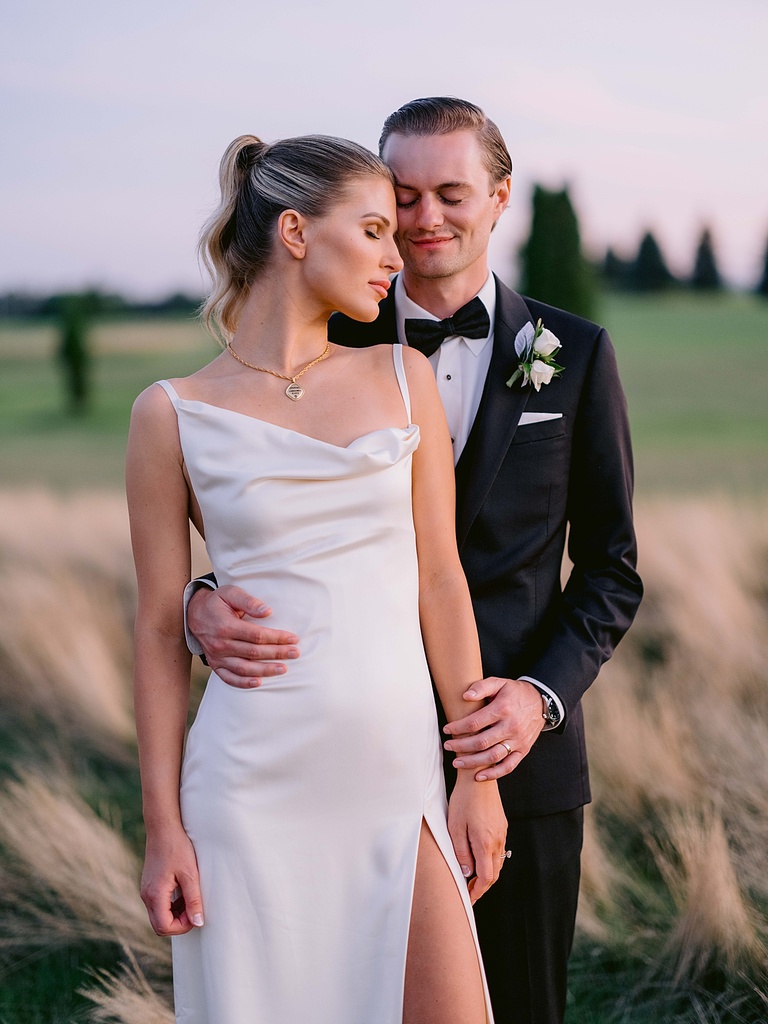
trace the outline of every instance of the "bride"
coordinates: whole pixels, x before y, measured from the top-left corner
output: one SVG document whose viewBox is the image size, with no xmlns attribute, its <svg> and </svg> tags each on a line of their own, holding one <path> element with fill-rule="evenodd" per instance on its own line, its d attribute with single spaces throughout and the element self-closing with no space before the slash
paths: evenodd
<svg viewBox="0 0 768 1024">
<path fill-rule="evenodd" d="M 495 782 L 476 782 L 470 770 L 460 772 L 447 806 L 431 675 L 450 721 L 470 712 L 461 694 L 482 674 L 476 628 L 454 537 L 454 473 L 450 440 L 432 370 L 423 355 L 399 345 L 354 349 L 329 344 L 326 323 L 334 310 L 370 322 L 401 263 L 394 240 L 396 208 L 390 171 L 366 149 L 340 139 L 312 135 L 267 145 L 250 135 L 232 142 L 221 163 L 221 204 L 200 241 L 215 283 L 204 314 L 226 343 L 221 355 L 191 377 L 153 384 L 135 400 L 127 456 L 127 490 L 139 594 L 135 638 L 135 702 L 147 840 L 142 893 L 155 932 L 173 938 L 176 1020 L 194 1024 L 480 1024 L 492 1020 L 470 909 L 502 868 L 506 825 Z M 178 596 L 190 575 L 189 519 L 205 540 L 218 581 L 272 596 L 273 625 L 299 631 L 303 656 L 285 672 L 251 691 L 232 688 L 212 674 L 185 746 L 190 666 Z"/>
</svg>

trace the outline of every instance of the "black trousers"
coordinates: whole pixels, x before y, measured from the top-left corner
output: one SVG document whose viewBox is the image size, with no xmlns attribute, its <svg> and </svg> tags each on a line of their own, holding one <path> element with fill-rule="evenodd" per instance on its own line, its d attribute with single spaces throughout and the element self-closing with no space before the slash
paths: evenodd
<svg viewBox="0 0 768 1024">
<path fill-rule="evenodd" d="M 496 1024 L 562 1024 L 567 992 L 567 963 L 572 948 L 580 877 L 580 859 L 583 837 L 583 807 L 574 810 L 528 819 L 512 820 L 509 825 L 507 847 L 513 854 L 504 864 L 498 881 L 475 905 L 475 914 Z"/>
</svg>

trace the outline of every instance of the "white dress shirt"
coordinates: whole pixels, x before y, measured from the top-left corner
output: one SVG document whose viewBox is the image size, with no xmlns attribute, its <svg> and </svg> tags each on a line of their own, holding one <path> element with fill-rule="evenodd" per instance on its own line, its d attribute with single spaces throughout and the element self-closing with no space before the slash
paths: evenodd
<svg viewBox="0 0 768 1024">
<path fill-rule="evenodd" d="M 444 408 L 453 444 L 454 464 L 457 463 L 464 448 L 479 407 L 492 355 L 496 298 L 495 280 L 490 274 L 478 295 L 488 312 L 491 326 L 487 338 L 471 339 L 459 336 L 447 337 L 429 359 L 435 373 L 438 389 Z M 395 303 L 398 340 L 406 345 L 405 322 L 407 318 L 426 319 L 440 321 L 438 317 L 418 305 L 406 293 L 402 275 L 398 275 L 395 284 Z"/>
</svg>

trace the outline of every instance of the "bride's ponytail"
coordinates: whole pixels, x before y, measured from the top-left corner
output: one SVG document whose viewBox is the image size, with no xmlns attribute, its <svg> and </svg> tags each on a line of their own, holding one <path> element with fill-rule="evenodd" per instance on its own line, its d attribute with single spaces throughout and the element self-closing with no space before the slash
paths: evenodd
<svg viewBox="0 0 768 1024">
<path fill-rule="evenodd" d="M 281 212 L 290 208 L 308 217 L 321 216 L 344 195 L 345 188 L 352 178 L 373 174 L 392 180 L 390 172 L 380 160 L 367 150 L 353 142 L 326 136 L 308 136 L 283 140 L 270 145 L 252 135 L 242 135 L 229 145 L 221 161 L 219 175 L 221 194 L 220 204 L 201 232 L 199 247 L 201 259 L 212 279 L 212 289 L 202 309 L 202 318 L 207 328 L 222 342 L 233 336 L 252 282 L 270 259 L 275 224 Z"/>
<path fill-rule="evenodd" d="M 212 290 L 201 311 L 205 325 L 215 336 L 225 339 L 234 333 L 239 311 L 247 293 L 247 266 L 243 265 L 241 247 L 235 244 L 238 207 L 241 193 L 247 186 L 248 177 L 268 146 L 257 137 L 252 135 L 244 135 L 237 138 L 229 145 L 222 158 L 219 170 L 221 197 L 219 206 L 202 229 L 199 242 L 200 257 L 213 282 Z"/>
</svg>

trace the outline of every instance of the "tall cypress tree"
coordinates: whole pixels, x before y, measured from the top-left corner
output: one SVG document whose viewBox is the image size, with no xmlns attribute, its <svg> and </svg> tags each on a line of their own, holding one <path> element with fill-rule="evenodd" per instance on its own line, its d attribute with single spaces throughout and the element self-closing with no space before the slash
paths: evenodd
<svg viewBox="0 0 768 1024">
<path fill-rule="evenodd" d="M 600 270 L 603 281 L 607 287 L 619 290 L 627 288 L 629 274 L 632 263 L 620 257 L 610 245 L 606 250 Z"/>
<path fill-rule="evenodd" d="M 532 297 L 585 317 L 594 315 L 595 293 L 592 269 L 582 254 L 578 219 L 566 188 L 554 192 L 535 184 L 532 199 L 532 219 L 529 237 L 521 248 L 521 291 Z"/>
<path fill-rule="evenodd" d="M 704 227 L 698 244 L 693 271 L 690 282 L 692 288 L 704 291 L 715 291 L 722 289 L 722 280 L 717 265 L 711 231 Z"/>
<path fill-rule="evenodd" d="M 661 290 L 670 286 L 675 280 L 667 265 L 658 242 L 651 231 L 646 231 L 640 242 L 637 254 L 629 269 L 629 283 L 634 290 L 648 292 Z"/>
</svg>

